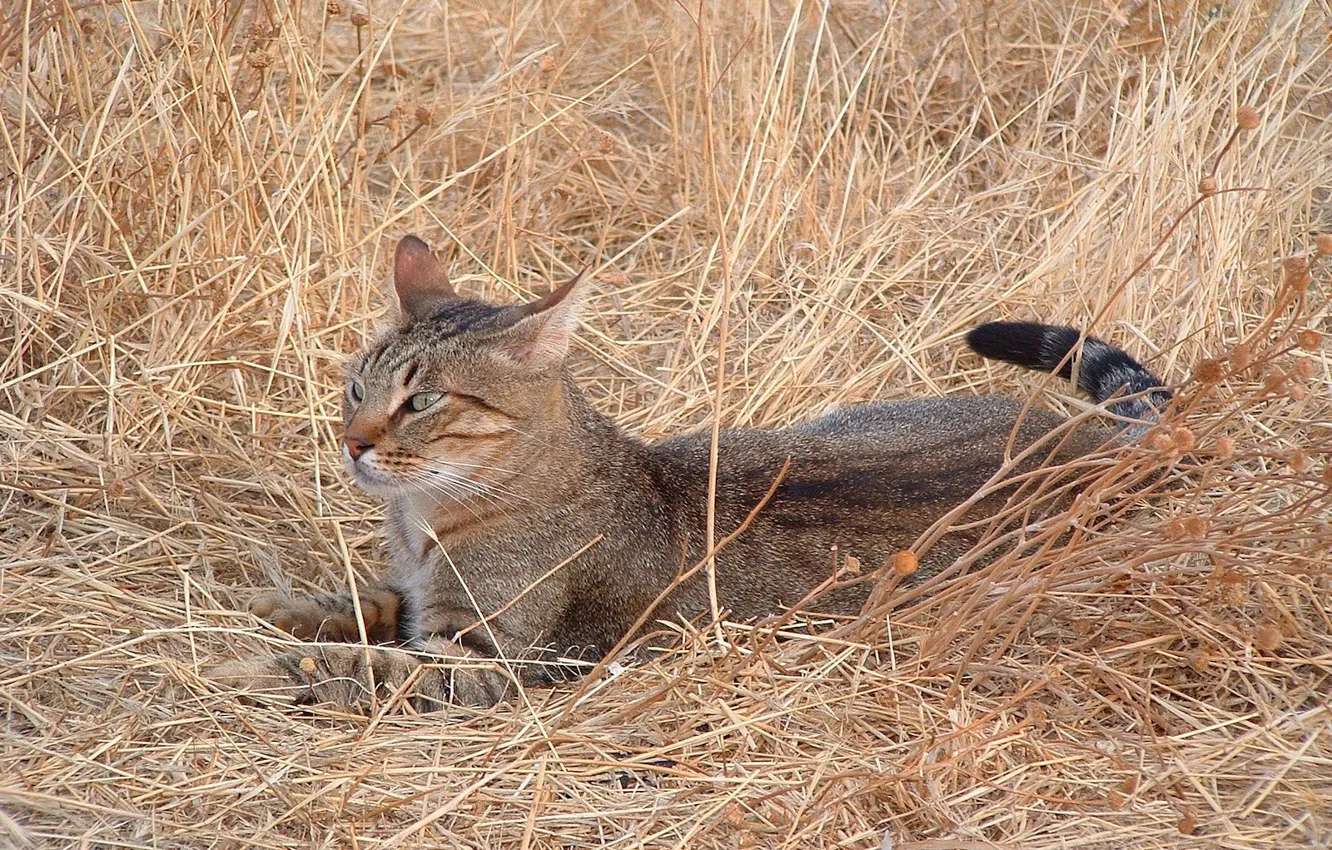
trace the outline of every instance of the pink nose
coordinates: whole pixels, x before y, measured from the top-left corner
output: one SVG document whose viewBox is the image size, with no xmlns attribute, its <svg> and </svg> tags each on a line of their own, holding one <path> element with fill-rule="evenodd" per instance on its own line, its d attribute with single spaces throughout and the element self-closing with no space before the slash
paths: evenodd
<svg viewBox="0 0 1332 850">
<path fill-rule="evenodd" d="M 351 458 L 354 460 L 358 459 L 366 451 L 373 448 L 373 444 L 356 437 L 350 436 L 346 436 L 343 441 Z"/>
</svg>

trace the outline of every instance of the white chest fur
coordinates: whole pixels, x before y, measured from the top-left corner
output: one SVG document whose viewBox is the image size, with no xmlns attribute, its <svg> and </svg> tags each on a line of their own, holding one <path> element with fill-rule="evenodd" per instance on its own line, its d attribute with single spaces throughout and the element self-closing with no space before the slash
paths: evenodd
<svg viewBox="0 0 1332 850">
<path fill-rule="evenodd" d="M 399 497 L 390 501 L 386 515 L 390 561 L 389 579 L 402 594 L 411 610 L 420 612 L 428 596 L 433 578 L 432 554 L 436 546 L 431 534 L 429 520 L 429 506 L 419 505 L 411 497 Z"/>
</svg>

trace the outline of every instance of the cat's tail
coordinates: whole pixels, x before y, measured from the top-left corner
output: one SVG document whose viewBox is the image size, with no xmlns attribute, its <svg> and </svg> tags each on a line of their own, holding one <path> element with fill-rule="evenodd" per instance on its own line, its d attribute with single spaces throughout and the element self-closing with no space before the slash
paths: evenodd
<svg viewBox="0 0 1332 850">
<path fill-rule="evenodd" d="M 1055 374 L 1072 381 L 1075 359 L 1077 363 L 1077 387 L 1099 403 L 1118 398 L 1106 407 L 1122 421 L 1123 436 L 1132 440 L 1140 439 L 1159 419 L 1172 396 L 1160 380 L 1123 350 L 1090 335 L 1083 340 L 1080 355 L 1068 356 L 1082 338 L 1080 332 L 1073 328 L 1026 322 L 992 322 L 975 327 L 967 335 L 966 340 L 969 346 L 981 356 Z"/>
</svg>

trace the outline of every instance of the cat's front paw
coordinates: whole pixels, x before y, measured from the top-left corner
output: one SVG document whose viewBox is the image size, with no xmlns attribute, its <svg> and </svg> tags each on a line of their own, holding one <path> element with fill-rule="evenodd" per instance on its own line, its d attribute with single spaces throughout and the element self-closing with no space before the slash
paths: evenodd
<svg viewBox="0 0 1332 850">
<path fill-rule="evenodd" d="M 311 646 L 305 649 L 252 659 L 239 659 L 224 663 L 205 672 L 204 677 L 247 694 L 278 698 L 302 705 L 329 703 L 352 708 L 362 707 L 370 702 L 372 693 L 386 696 L 404 683 L 417 662 L 403 653 L 387 653 L 366 647 L 333 644 Z"/>
<path fill-rule="evenodd" d="M 445 654 L 424 667 L 415 655 L 400 650 L 339 644 L 322 644 L 274 656 L 226 662 L 203 673 L 206 679 L 248 694 L 279 698 L 303 705 L 325 703 L 360 709 L 372 703 L 372 697 L 390 701 L 402 692 L 419 712 L 436 711 L 452 703 L 485 708 L 503 699 L 514 685 L 513 680 L 490 660 L 477 658 L 465 649 L 452 645 L 437 648 Z"/>
<path fill-rule="evenodd" d="M 248 606 L 249 613 L 270 623 L 277 628 L 301 640 L 310 641 L 322 640 L 339 641 L 358 640 L 359 636 L 355 614 L 349 602 L 344 606 L 340 606 L 336 597 L 319 598 L 305 597 L 291 598 L 277 593 L 269 592 L 253 597 Z"/>
<path fill-rule="evenodd" d="M 251 695 L 260 695 L 279 698 L 299 703 L 305 701 L 309 688 L 303 687 L 299 679 L 293 676 L 286 665 L 280 665 L 276 656 L 248 659 L 236 659 L 203 671 L 203 677 L 219 685 Z M 305 672 L 304 667 L 309 667 L 312 676 L 315 669 L 312 659 L 296 659 L 297 671 Z"/>
</svg>

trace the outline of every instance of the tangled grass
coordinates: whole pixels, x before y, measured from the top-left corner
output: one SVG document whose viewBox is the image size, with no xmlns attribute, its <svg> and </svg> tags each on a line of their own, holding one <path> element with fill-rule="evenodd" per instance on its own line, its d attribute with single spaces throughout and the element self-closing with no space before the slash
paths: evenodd
<svg viewBox="0 0 1332 850">
<path fill-rule="evenodd" d="M 965 0 L 944 3 L 379 0 L 372 6 L 280 0 L 19 0 L 0 13 L 0 554 L 0 845 L 50 847 L 481 847 L 1232 848 L 1332 846 L 1332 610 L 1328 565 L 1332 540 L 1332 364 L 1324 350 L 1332 260 L 1332 73 L 1328 10 L 1315 4 Z M 1057 384 L 965 356 L 958 335 L 979 320 L 1012 316 L 1078 325 L 1125 345 L 1180 387 L 1180 413 L 1140 451 L 1089 462 L 1084 494 L 1061 516 L 1001 537 L 995 562 L 915 595 L 889 581 L 863 618 L 802 628 L 683 624 L 680 650 L 492 710 L 417 716 L 395 703 L 364 716 L 243 703 L 199 678 L 201 666 L 284 640 L 236 611 L 255 588 L 337 588 L 378 570 L 378 508 L 341 479 L 336 451 L 340 365 L 387 303 L 382 288 L 393 241 L 413 231 L 445 250 L 461 289 L 498 300 L 533 294 L 589 263 L 599 284 L 576 364 L 597 405 L 649 438 L 712 423 L 780 425 L 866 398 L 1006 391 L 1075 413 L 1084 409 Z"/>
</svg>

